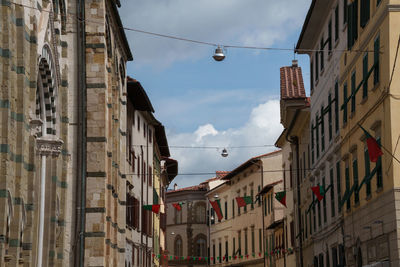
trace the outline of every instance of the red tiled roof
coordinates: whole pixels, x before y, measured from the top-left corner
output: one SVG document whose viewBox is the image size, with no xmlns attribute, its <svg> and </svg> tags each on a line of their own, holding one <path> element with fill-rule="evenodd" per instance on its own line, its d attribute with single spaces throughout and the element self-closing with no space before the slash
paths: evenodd
<svg viewBox="0 0 400 267">
<path fill-rule="evenodd" d="M 301 68 L 296 63 L 291 66 L 281 67 L 280 70 L 280 81 L 281 95 L 281 99 L 289 99 L 304 98 L 306 97 L 304 85 Z"/>
<path fill-rule="evenodd" d="M 216 177 L 214 178 L 219 178 L 217 179 L 222 178 L 225 176 L 230 172 L 228 171 L 216 171 Z"/>
<path fill-rule="evenodd" d="M 199 185 L 198 185 L 182 188 L 174 190 L 169 191 L 165 192 L 168 194 L 177 192 L 186 191 L 203 191 L 207 190 L 207 186 L 205 184 L 201 184 Z"/>
</svg>

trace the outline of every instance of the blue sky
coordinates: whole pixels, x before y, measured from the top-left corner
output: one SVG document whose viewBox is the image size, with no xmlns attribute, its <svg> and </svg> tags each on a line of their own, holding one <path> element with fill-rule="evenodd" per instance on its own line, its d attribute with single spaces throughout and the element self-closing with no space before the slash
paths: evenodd
<svg viewBox="0 0 400 267">
<path fill-rule="evenodd" d="M 155 115 L 166 127 L 169 144 L 183 146 L 217 146 L 221 149 L 171 149 L 172 157 L 179 160 L 179 173 L 209 173 L 218 170 L 231 170 L 249 158 L 276 149 L 272 147 L 237 149 L 230 149 L 231 146 L 273 145 L 282 129 L 279 122 L 279 67 L 290 65 L 294 55 L 292 51 L 274 51 L 227 48 L 226 59 L 221 62 L 214 61 L 212 57 L 215 47 L 158 37 L 127 31 L 127 35 L 134 58 L 133 62 L 128 63 L 128 74 L 140 81 L 148 94 L 156 111 Z M 283 0 L 279 1 L 263 0 L 221 0 L 217 1 L 205 0 L 192 1 L 182 0 L 148 1 L 131 0 L 122 2 L 121 15 L 124 26 L 153 32 L 220 44 L 292 48 L 296 43 L 311 0 Z M 211 175 L 197 176 L 179 175 L 174 181 L 181 187 L 193 185 L 213 176 Z M 303 76 L 308 93 L 309 75 L 308 56 L 295 56 L 303 70 Z M 219 156 L 223 147 L 227 147 L 230 154 L 226 159 Z"/>
</svg>

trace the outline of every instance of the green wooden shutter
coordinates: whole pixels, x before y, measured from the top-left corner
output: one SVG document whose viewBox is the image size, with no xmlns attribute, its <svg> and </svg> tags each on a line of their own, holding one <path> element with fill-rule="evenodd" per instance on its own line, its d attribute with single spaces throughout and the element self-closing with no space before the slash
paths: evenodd
<svg viewBox="0 0 400 267">
<path fill-rule="evenodd" d="M 334 173 L 333 169 L 330 169 L 330 186 L 331 186 L 330 190 L 331 204 L 331 217 L 335 217 L 335 198 L 334 181 Z"/>
<path fill-rule="evenodd" d="M 323 36 L 320 41 L 320 50 L 322 50 L 318 53 L 320 53 L 320 65 L 321 73 L 324 68 L 324 43 Z"/>
<path fill-rule="evenodd" d="M 346 166 L 345 171 L 345 178 L 346 192 L 349 192 L 350 190 L 350 175 L 349 168 L 350 167 Z M 349 210 L 351 206 L 350 199 L 351 198 L 347 197 L 346 208 Z"/>
<path fill-rule="evenodd" d="M 321 151 L 324 151 L 325 149 L 325 135 L 324 118 L 324 108 L 325 107 L 321 106 Z"/>
<path fill-rule="evenodd" d="M 328 98 L 328 136 L 330 142 L 332 139 L 332 97 L 331 93 L 329 93 Z"/>
<path fill-rule="evenodd" d="M 339 37 L 339 5 L 337 5 L 335 9 L 335 22 L 334 29 L 335 41 L 337 41 Z"/>
<path fill-rule="evenodd" d="M 366 53 L 363 58 L 363 98 L 366 98 L 368 95 L 368 62 L 368 53 Z"/>
<path fill-rule="evenodd" d="M 353 162 L 353 186 L 355 186 L 354 194 L 355 200 L 355 204 L 359 203 L 359 196 L 358 185 L 359 181 L 358 176 L 358 164 L 357 159 L 354 159 Z"/>
<path fill-rule="evenodd" d="M 382 188 L 383 186 L 383 181 L 382 164 L 382 157 L 383 156 L 379 157 L 377 163 L 376 161 L 377 167 L 377 188 Z M 381 144 L 381 139 L 379 136 L 376 140 L 379 145 Z"/>
<path fill-rule="evenodd" d="M 327 204 L 326 199 L 326 195 L 324 195 L 324 197 L 322 201 L 323 201 L 323 209 L 324 223 L 328 222 L 327 221 L 327 212 L 326 208 L 327 208 L 326 202 Z M 322 185 L 324 189 L 325 191 L 326 189 L 325 175 L 322 179 Z"/>
<path fill-rule="evenodd" d="M 378 83 L 379 83 L 379 76 L 380 72 L 379 63 L 379 58 L 380 42 L 380 38 L 379 36 L 375 39 L 374 44 L 374 85 Z"/>
<path fill-rule="evenodd" d="M 319 156 L 319 129 L 318 116 L 316 113 L 316 119 L 315 117 L 316 125 L 316 157 L 318 160 Z"/>
<path fill-rule="evenodd" d="M 370 0 L 361 0 L 360 13 L 360 26 L 364 28 L 369 20 L 370 16 Z"/>
<path fill-rule="evenodd" d="M 315 80 L 318 80 L 319 76 L 319 68 L 318 70 L 319 66 L 318 61 L 318 56 L 319 58 L 318 52 L 315 52 L 315 57 L 314 55 L 315 59 Z"/>
<path fill-rule="evenodd" d="M 356 106 L 356 92 L 355 94 L 356 86 L 356 74 L 355 70 L 352 74 L 351 79 L 351 90 L 352 94 L 351 99 L 351 111 L 352 113 L 355 112 Z"/>
<path fill-rule="evenodd" d="M 368 149 L 369 148 L 365 147 L 364 151 L 364 155 L 365 173 L 365 177 L 368 177 L 370 174 L 370 161 Z M 371 183 L 369 178 L 368 181 L 366 183 L 366 193 L 367 197 L 371 195 Z"/>
<path fill-rule="evenodd" d="M 347 105 L 348 107 L 347 100 L 347 83 L 345 83 L 343 87 L 343 100 L 344 104 L 343 109 L 343 124 L 346 124 L 347 122 Z"/>
<path fill-rule="evenodd" d="M 335 83 L 335 132 L 338 132 L 339 130 L 339 86 L 337 80 Z"/>
<path fill-rule="evenodd" d="M 341 204 L 340 206 L 341 200 L 341 183 L 340 166 L 340 162 L 339 160 L 336 164 L 336 172 L 337 190 L 337 197 L 338 209 L 338 213 L 342 212 L 341 211 Z"/>
</svg>

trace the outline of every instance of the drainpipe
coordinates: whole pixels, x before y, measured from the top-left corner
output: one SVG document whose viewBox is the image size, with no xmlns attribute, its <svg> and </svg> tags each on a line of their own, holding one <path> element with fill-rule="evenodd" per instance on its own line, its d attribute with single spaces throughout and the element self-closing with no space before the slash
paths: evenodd
<svg viewBox="0 0 400 267">
<path fill-rule="evenodd" d="M 75 266 L 83 267 L 84 263 L 85 241 L 84 237 L 85 231 L 85 224 L 86 192 L 86 116 L 86 57 L 85 48 L 86 44 L 85 21 L 85 0 L 79 0 L 77 7 L 78 18 L 79 18 L 77 27 L 78 51 L 78 60 L 79 64 L 77 69 L 78 73 L 77 99 L 78 107 L 77 152 L 77 175 L 76 196 L 77 200 L 76 205 L 76 233 L 78 233 L 78 237 L 76 237 L 76 242 L 78 246 L 75 250 Z"/>
<path fill-rule="evenodd" d="M 45 204 L 45 200 L 46 170 L 46 155 L 42 154 L 41 157 L 41 183 L 40 188 L 41 186 L 40 193 L 41 191 L 40 198 L 40 210 L 39 227 L 39 231 L 38 250 L 38 256 L 37 265 L 39 266 L 43 266 L 43 250 L 44 228 L 44 222 Z"/>
</svg>

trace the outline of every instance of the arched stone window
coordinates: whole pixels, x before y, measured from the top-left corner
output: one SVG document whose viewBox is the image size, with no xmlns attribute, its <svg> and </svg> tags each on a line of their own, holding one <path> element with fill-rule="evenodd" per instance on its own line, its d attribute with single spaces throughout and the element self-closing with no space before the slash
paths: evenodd
<svg viewBox="0 0 400 267">
<path fill-rule="evenodd" d="M 57 133 L 56 105 L 57 91 L 57 86 L 54 68 L 52 59 L 50 49 L 46 44 L 42 51 L 42 57 L 39 62 L 39 69 L 37 86 L 36 95 L 36 116 L 42 120 L 42 131 L 41 135 L 47 134 L 48 135 L 56 135 Z"/>
<path fill-rule="evenodd" d="M 206 221 L 206 204 L 203 202 L 197 202 L 194 207 L 195 215 L 195 222 L 200 223 L 205 223 Z"/>
<path fill-rule="evenodd" d="M 195 256 L 200 257 L 205 257 L 207 254 L 207 239 L 205 235 L 203 234 L 199 234 L 195 237 L 194 241 L 195 249 L 194 247 L 195 255 Z"/>
<path fill-rule="evenodd" d="M 175 256 L 178 256 L 179 257 L 183 255 L 183 244 L 182 239 L 180 235 L 179 235 L 175 238 L 174 245 L 174 252 Z"/>
</svg>

